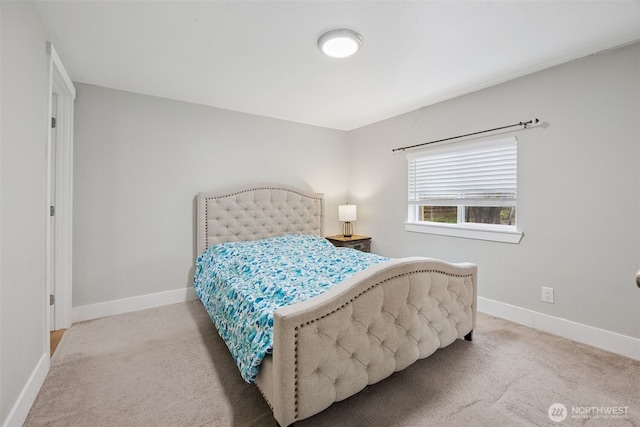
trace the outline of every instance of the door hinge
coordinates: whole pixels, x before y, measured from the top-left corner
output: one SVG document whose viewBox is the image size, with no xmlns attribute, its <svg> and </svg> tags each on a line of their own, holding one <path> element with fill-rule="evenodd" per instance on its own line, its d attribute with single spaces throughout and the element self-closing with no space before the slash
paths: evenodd
<svg viewBox="0 0 640 427">
<path fill-rule="evenodd" d="M 55 208 L 54 206 L 50 206 L 50 216 L 54 216 L 55 214 Z"/>
<path fill-rule="evenodd" d="M 55 295 L 51 294 L 53 295 L 50 295 L 49 302 L 50 305 L 54 305 L 55 303 Z"/>
<path fill-rule="evenodd" d="M 57 118 L 53 117 L 51 119 L 51 128 L 56 128 L 56 119 Z"/>
</svg>

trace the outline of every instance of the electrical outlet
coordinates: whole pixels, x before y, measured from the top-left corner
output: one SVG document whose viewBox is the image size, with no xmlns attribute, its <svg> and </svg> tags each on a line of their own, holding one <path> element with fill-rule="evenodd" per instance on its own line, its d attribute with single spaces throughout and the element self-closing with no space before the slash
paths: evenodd
<svg viewBox="0 0 640 427">
<path fill-rule="evenodd" d="M 547 287 L 542 287 L 542 293 L 541 297 L 543 302 L 552 303 L 553 305 L 554 301 L 554 292 L 553 288 Z"/>
</svg>

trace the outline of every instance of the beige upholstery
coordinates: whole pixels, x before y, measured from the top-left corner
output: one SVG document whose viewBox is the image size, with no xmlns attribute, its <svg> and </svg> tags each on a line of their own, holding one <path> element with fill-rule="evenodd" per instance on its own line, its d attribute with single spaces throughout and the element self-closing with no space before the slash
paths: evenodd
<svg viewBox="0 0 640 427">
<path fill-rule="evenodd" d="M 317 297 L 276 311 L 273 355 L 265 372 L 260 372 L 257 383 L 274 411 L 274 416 L 281 425 L 287 425 L 322 411 L 336 401 L 344 399 L 398 371 L 463 337 L 474 329 L 476 316 L 476 266 L 472 264 L 451 264 L 429 258 L 404 258 L 377 265 L 355 275 L 339 285 Z"/>
<path fill-rule="evenodd" d="M 198 194 L 198 227 L 197 242 L 199 254 L 211 245 L 224 242 L 261 239 L 294 233 L 324 235 L 324 200 L 322 194 L 307 192 L 288 186 L 268 184 L 263 185 L 245 186 L 220 192 L 202 193 Z"/>
<path fill-rule="evenodd" d="M 477 291 L 477 267 L 471 263 L 455 264 L 428 258 L 403 258 L 381 263 L 358 273 L 326 292 L 306 301 L 278 309 L 275 314 L 273 345 L 273 355 L 264 359 L 256 383 L 271 408 L 278 423 L 284 426 L 311 416 L 329 407 L 332 403 L 346 398 L 398 371 L 465 336 L 475 328 Z M 311 222 L 315 231 L 308 234 L 323 234 L 323 196 L 280 186 L 258 186 L 255 192 L 248 188 L 223 193 L 207 193 L 198 196 L 198 244 L 203 246 L 214 242 L 267 237 L 294 232 Z M 286 199 L 294 203 L 292 208 L 286 207 Z M 295 219 L 296 213 L 301 213 L 304 219 Z M 276 201 L 275 206 L 269 206 L 269 200 Z M 260 209 L 271 213 L 262 216 Z M 242 207 L 253 213 L 242 213 Z"/>
</svg>

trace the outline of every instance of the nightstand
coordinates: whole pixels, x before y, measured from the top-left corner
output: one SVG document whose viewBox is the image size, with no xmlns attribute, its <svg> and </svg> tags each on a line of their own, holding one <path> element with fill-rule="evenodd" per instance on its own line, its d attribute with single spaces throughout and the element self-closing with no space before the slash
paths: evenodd
<svg viewBox="0 0 640 427">
<path fill-rule="evenodd" d="M 343 235 L 327 236 L 326 239 L 330 241 L 330 242 L 337 247 L 346 247 L 362 251 L 363 252 L 370 252 L 371 238 L 366 236 L 356 235 L 355 234 L 350 237 L 344 237 Z"/>
</svg>

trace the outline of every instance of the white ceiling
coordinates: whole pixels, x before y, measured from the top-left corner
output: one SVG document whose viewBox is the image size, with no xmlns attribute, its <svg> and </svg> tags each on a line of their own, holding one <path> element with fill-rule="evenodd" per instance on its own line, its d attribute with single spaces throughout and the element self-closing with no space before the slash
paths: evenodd
<svg viewBox="0 0 640 427">
<path fill-rule="evenodd" d="M 343 130 L 349 130 L 583 56 L 640 39 L 640 1 L 432 1 L 264 1 L 41 1 L 37 2 L 49 34 L 68 71 L 74 81 Z M 359 31 L 365 40 L 362 50 L 349 60 L 324 57 L 316 46 L 317 37 L 325 30 L 343 26 Z"/>
</svg>

